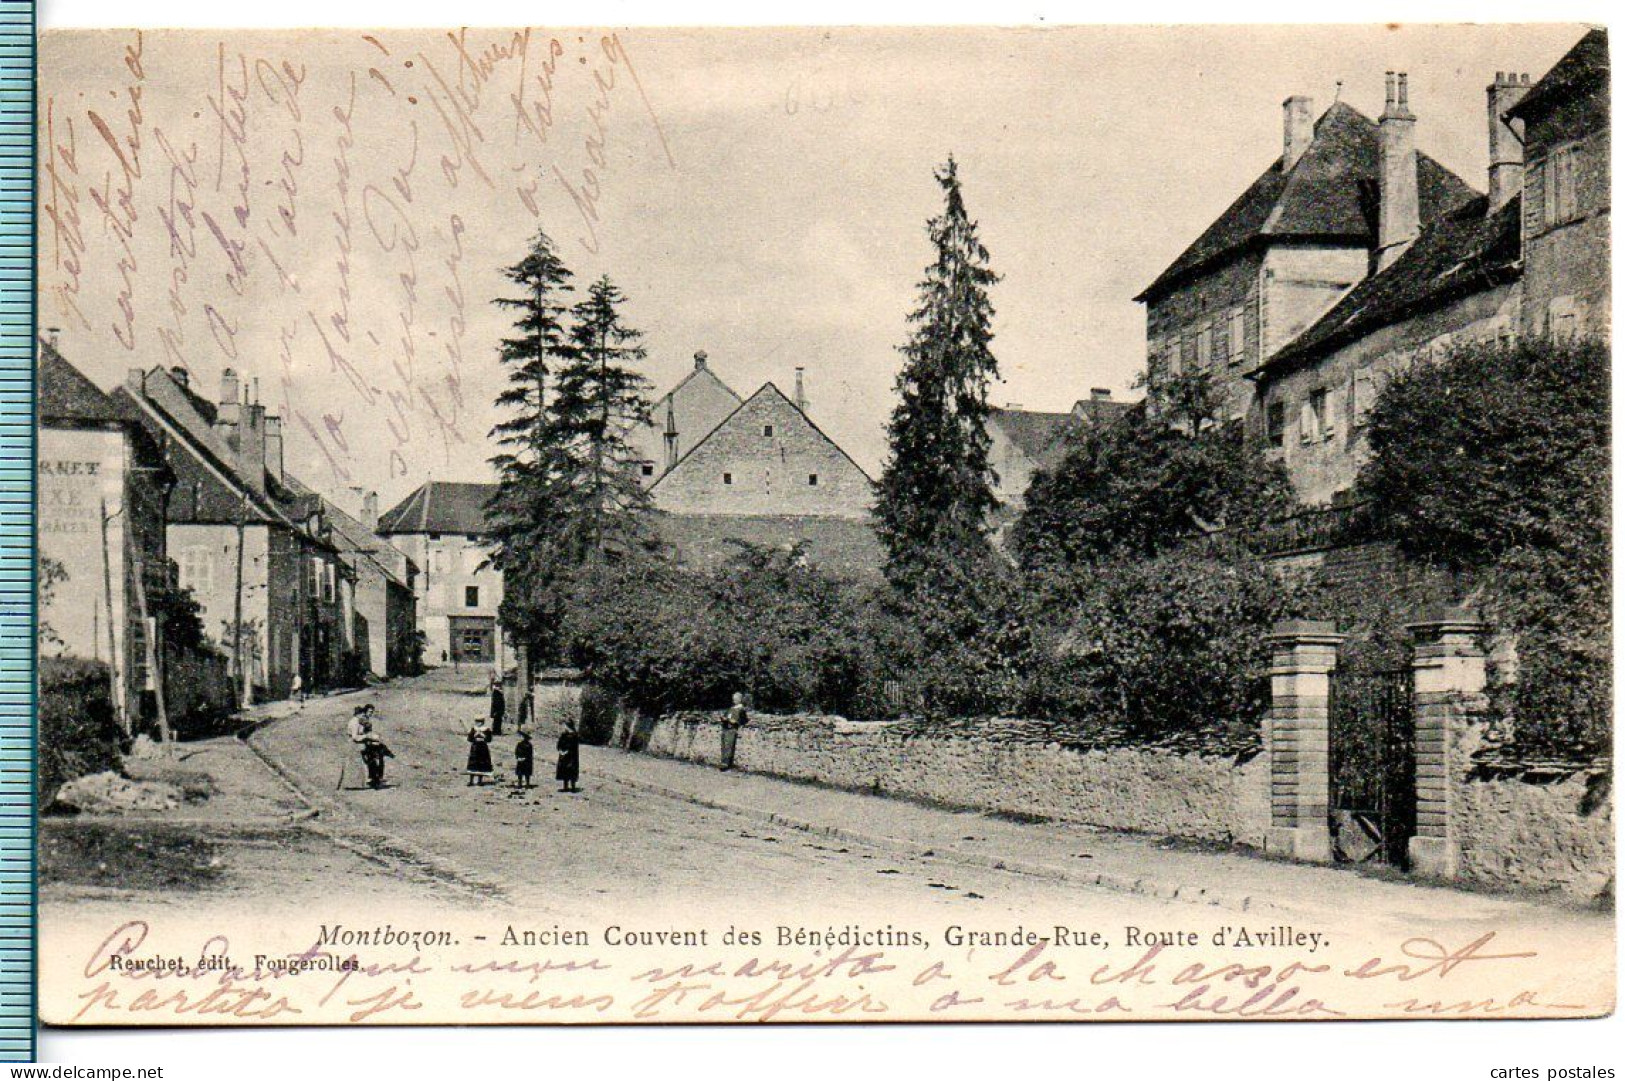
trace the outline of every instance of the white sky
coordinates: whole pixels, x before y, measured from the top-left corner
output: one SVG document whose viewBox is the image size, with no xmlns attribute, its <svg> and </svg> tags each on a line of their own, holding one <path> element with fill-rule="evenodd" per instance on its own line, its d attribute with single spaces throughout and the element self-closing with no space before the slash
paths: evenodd
<svg viewBox="0 0 1625 1081">
<path fill-rule="evenodd" d="M 481 84 L 443 32 L 147 32 L 137 65 L 125 63 L 135 35 L 63 31 L 42 43 L 42 166 L 55 145 L 56 187 L 42 180 L 41 325 L 58 327 L 64 355 L 107 387 L 131 367 L 182 360 L 208 390 L 228 364 L 260 382 L 262 399 L 289 419 L 289 466 L 318 488 L 377 487 L 387 505 L 427 478 L 485 480 L 503 315 L 488 303 L 539 223 L 583 281 L 607 271 L 629 296 L 626 319 L 645 331 L 657 394 L 683 374 L 697 348 L 742 396 L 805 365 L 813 418 L 874 473 L 914 286 L 929 256 L 923 223 L 940 205 L 931 170 L 952 151 L 997 271 L 995 350 L 1006 378 L 993 400 L 1059 411 L 1098 385 L 1124 397 L 1143 363 L 1143 314 L 1134 296 L 1280 153 L 1282 98 L 1307 92 L 1322 111 L 1336 93 L 1372 117 L 1380 111 L 1384 69 L 1409 70 L 1420 147 L 1483 189 L 1487 133 L 1484 88 L 1498 69 L 1542 74 L 1584 31 L 1578 26 L 1409 27 L 980 29 L 624 30 L 606 54 L 601 31 L 532 31 L 526 61 L 496 60 Z M 560 41 L 550 127 L 518 128 L 512 97 L 521 85 L 533 111 L 543 92 L 538 76 L 552 36 Z M 463 46 L 472 56 L 512 42 L 505 31 L 468 30 Z M 599 188 L 591 232 L 569 192 Z M 94 112 L 121 148 L 129 177 L 90 117 Z M 615 83 L 600 99 L 593 75 Z"/>
</svg>

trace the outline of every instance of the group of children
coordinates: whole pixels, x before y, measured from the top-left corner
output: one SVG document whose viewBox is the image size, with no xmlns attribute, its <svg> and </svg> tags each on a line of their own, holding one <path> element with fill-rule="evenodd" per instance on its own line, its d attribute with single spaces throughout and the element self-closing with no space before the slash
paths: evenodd
<svg viewBox="0 0 1625 1081">
<path fill-rule="evenodd" d="M 483 785 L 492 780 L 494 771 L 491 746 L 496 733 L 489 719 L 481 718 L 474 721 L 467 733 L 469 748 L 466 769 L 469 786 Z M 557 740 L 557 760 L 555 777 L 561 784 L 560 792 L 579 792 L 580 739 L 574 719 L 566 719 Z M 515 787 L 531 788 L 534 764 L 534 748 L 528 726 L 520 725 L 514 750 Z"/>
</svg>

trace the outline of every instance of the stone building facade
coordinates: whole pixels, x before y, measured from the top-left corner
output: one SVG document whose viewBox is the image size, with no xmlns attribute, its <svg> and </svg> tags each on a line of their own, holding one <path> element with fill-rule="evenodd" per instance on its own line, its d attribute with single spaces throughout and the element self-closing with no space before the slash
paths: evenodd
<svg viewBox="0 0 1625 1081">
<path fill-rule="evenodd" d="M 1523 331 L 1527 334 L 1549 333 L 1560 336 L 1578 333 L 1608 338 L 1611 333 L 1610 192 L 1611 188 L 1609 68 L 1606 31 L 1592 30 L 1505 114 L 1523 129 L 1522 151 L 1528 165 L 1522 170 Z"/>
<path fill-rule="evenodd" d="M 1151 385 L 1179 376 L 1203 374 L 1216 386 L 1224 419 L 1242 420 L 1255 405 L 1250 373 L 1312 324 L 1369 273 L 1385 241 L 1369 210 L 1370 193 L 1381 185 L 1382 160 L 1377 124 L 1347 104 L 1336 103 L 1314 122 L 1310 100 L 1293 96 L 1284 103 L 1283 154 L 1137 298 L 1147 312 L 1147 373 Z M 1474 193 L 1462 180 L 1424 154 L 1415 155 L 1415 219 L 1426 223 L 1470 201 Z"/>
<path fill-rule="evenodd" d="M 742 399 L 710 367 L 706 353 L 700 351 L 694 355 L 694 368 L 675 387 L 652 405 L 649 424 L 638 426 L 627 438 L 640 460 L 640 472 L 645 487 L 652 486 L 672 468 L 680 458 L 707 436 L 740 405 Z"/>
<path fill-rule="evenodd" d="M 866 519 L 873 501 L 872 481 L 862 469 L 773 384 L 768 382 L 679 460 L 650 490 L 658 509 L 678 515 L 772 515 Z"/>
<path fill-rule="evenodd" d="M 493 547 L 483 539 L 486 531 L 485 505 L 496 490 L 495 484 L 429 481 L 380 517 L 377 531 L 402 552 L 417 569 L 415 594 L 417 628 L 424 637 L 424 660 L 431 665 L 481 664 L 501 670 L 512 660 L 498 616 L 504 593 L 501 573 L 488 564 Z"/>
</svg>

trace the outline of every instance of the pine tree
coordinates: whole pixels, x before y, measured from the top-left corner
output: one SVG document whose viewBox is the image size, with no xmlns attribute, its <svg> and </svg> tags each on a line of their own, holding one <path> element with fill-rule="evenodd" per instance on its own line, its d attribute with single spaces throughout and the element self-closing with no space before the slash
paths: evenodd
<svg viewBox="0 0 1625 1081">
<path fill-rule="evenodd" d="M 989 257 L 966 210 L 955 161 L 951 158 L 936 176 L 946 198 L 945 212 L 929 221 L 929 234 L 937 255 L 919 286 L 919 304 L 909 317 L 916 330 L 900 349 L 906 359 L 895 385 L 899 398 L 888 427 L 891 456 L 880 481 L 877 506 L 878 530 L 888 552 L 888 578 L 911 591 L 919 574 L 932 575 L 930 555 L 980 557 L 987 552 L 988 515 L 997 507 L 986 426 L 988 383 L 999 375 L 991 349 L 993 309 L 986 290 L 1000 279 L 989 267 Z"/>
<path fill-rule="evenodd" d="M 570 289 L 570 275 L 546 234 L 538 230 L 525 257 L 502 272 L 522 295 L 495 299 L 497 305 L 517 312 L 514 336 L 502 340 L 499 357 L 508 370 L 508 385 L 495 402 L 510 413 L 491 431 L 502 451 L 490 460 L 499 473 L 499 486 L 487 509 L 491 540 L 496 545 L 490 562 L 504 573 L 503 620 L 509 631 L 535 647 L 547 628 L 557 624 L 550 614 L 554 583 L 541 554 L 550 549 L 549 534 L 559 493 L 552 467 L 555 455 L 549 447 L 547 396 L 549 370 L 562 365 L 572 349 L 562 319 L 568 309 L 560 300 Z"/>
<path fill-rule="evenodd" d="M 569 357 L 556 376 L 553 398 L 548 409 L 547 446 L 558 491 L 556 556 L 576 565 L 592 560 L 615 560 L 651 548 L 652 540 L 646 519 L 652 503 L 640 479 L 641 457 L 628 441 L 629 433 L 650 421 L 649 381 L 633 368 L 646 356 L 641 333 L 623 324 L 619 310 L 626 298 L 606 275 L 591 285 L 587 297 L 572 309 Z"/>
</svg>

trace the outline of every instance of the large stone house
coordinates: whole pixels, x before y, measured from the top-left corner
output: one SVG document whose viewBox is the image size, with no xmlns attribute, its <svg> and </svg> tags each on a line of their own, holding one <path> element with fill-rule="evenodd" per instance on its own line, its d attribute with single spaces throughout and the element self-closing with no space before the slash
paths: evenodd
<svg viewBox="0 0 1625 1081">
<path fill-rule="evenodd" d="M 1211 346 L 1197 352 L 1197 368 L 1221 383 L 1229 417 L 1245 417 L 1248 435 L 1285 463 L 1297 497 L 1307 505 L 1329 504 L 1351 492 L 1366 451 L 1365 418 L 1386 381 L 1409 365 L 1441 356 L 1455 343 L 1511 339 L 1519 334 L 1607 333 L 1609 296 L 1606 35 L 1593 30 L 1548 75 L 1533 84 L 1528 75 L 1500 72 L 1486 88 L 1489 173 L 1486 194 L 1477 194 L 1415 149 L 1415 125 L 1405 74 L 1389 74 L 1384 112 L 1375 126 L 1374 155 L 1345 155 L 1338 166 L 1347 172 L 1338 183 L 1322 178 L 1328 190 L 1366 187 L 1370 193 L 1365 270 L 1346 286 L 1323 290 L 1316 305 L 1299 307 L 1284 333 L 1271 333 L 1271 279 L 1266 275 L 1257 286 L 1266 329 L 1255 351 L 1221 368 Z M 1148 369 L 1154 386 L 1158 375 L 1179 371 L 1190 351 L 1171 349 L 1158 334 L 1166 324 L 1150 318 L 1171 303 L 1173 294 L 1148 290 Z M 1293 157 L 1294 102 L 1288 99 L 1286 153 L 1277 169 Z M 1369 122 L 1339 124 L 1345 135 L 1358 135 Z M 1339 106 L 1320 120 L 1316 142 Z M 1314 160 L 1313 142 L 1295 168 Z M 1250 330 L 1237 339 L 1254 348 Z"/>
<path fill-rule="evenodd" d="M 1197 373 L 1207 374 L 1220 394 L 1223 417 L 1241 421 L 1255 405 L 1249 375 L 1308 328 L 1377 267 L 1391 264 L 1418 228 L 1464 207 L 1477 193 L 1453 173 L 1414 147 L 1414 119 L 1398 93 L 1382 138 L 1378 124 L 1344 102 L 1335 103 L 1315 121 L 1311 99 L 1295 95 L 1284 102 L 1283 154 L 1135 299 L 1147 305 L 1147 376 L 1152 389 L 1168 378 Z M 1401 181 L 1399 159 L 1410 161 L 1409 198 L 1380 211 L 1381 191 Z"/>
<path fill-rule="evenodd" d="M 179 582 L 199 603 L 206 632 L 232 658 L 245 698 L 286 697 L 297 674 L 311 690 L 348 683 L 355 675 L 353 624 L 346 616 L 354 610 L 353 580 L 333 543 L 322 499 L 296 490 L 283 472 L 281 420 L 250 398 L 234 371 L 225 370 L 219 400 L 211 402 L 194 392 L 185 369 L 135 369 L 113 394 L 163 447 L 176 481 L 165 510 L 168 553 L 179 566 Z"/>
<path fill-rule="evenodd" d="M 497 487 L 489 483 L 432 481 L 425 483 L 380 517 L 377 532 L 391 541 L 416 566 L 416 623 L 423 637 L 425 662 L 431 665 L 489 664 L 500 670 L 512 661 L 498 616 L 504 593 L 501 572 L 488 564 L 493 549 L 487 541 L 486 505 Z"/>
</svg>

